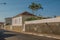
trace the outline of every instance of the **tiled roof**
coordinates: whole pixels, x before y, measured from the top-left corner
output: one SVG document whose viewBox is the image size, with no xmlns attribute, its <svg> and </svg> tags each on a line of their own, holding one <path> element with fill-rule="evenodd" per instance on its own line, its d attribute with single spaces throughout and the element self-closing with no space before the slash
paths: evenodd
<svg viewBox="0 0 60 40">
<path fill-rule="evenodd" d="M 25 16 L 23 15 L 30 16 L 35 16 L 35 15 L 28 12 L 25 12 L 21 13 L 13 17 Z"/>
</svg>

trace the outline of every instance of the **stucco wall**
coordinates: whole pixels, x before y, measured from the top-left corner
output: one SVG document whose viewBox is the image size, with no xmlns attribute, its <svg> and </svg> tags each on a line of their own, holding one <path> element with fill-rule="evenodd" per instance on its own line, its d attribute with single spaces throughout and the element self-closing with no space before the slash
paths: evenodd
<svg viewBox="0 0 60 40">
<path fill-rule="evenodd" d="M 12 25 L 12 18 L 5 18 L 5 25 Z"/>
<path fill-rule="evenodd" d="M 12 18 L 12 26 L 22 26 L 22 16 L 18 17 Z"/>
<path fill-rule="evenodd" d="M 60 34 L 60 18 L 52 18 L 50 19 L 45 19 L 32 21 L 25 21 L 25 32 L 32 32 L 37 33 L 41 33 L 54 34 Z"/>
<path fill-rule="evenodd" d="M 13 26 L 12 29 L 12 31 L 18 32 L 22 32 L 22 26 Z"/>
<path fill-rule="evenodd" d="M 55 23 L 50 23 L 46 24 L 44 23 L 32 24 L 25 24 L 25 31 L 28 32 L 40 33 L 44 33 L 53 34 L 60 34 L 60 22 L 58 23 L 53 22 Z"/>
<path fill-rule="evenodd" d="M 9 25 L 4 25 L 4 30 L 12 30 L 11 27 L 13 26 Z"/>
<path fill-rule="evenodd" d="M 32 24 L 43 23 L 55 22 L 60 22 L 60 16 L 59 18 L 55 18 L 45 19 L 38 20 L 30 21 L 25 21 L 25 24 Z"/>
</svg>

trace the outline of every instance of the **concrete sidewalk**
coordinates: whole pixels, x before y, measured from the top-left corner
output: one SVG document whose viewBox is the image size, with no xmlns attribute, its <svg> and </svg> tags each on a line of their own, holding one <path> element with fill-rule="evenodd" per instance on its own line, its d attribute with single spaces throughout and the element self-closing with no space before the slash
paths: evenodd
<svg viewBox="0 0 60 40">
<path fill-rule="evenodd" d="M 59 39 L 60 40 L 60 35 L 48 34 L 44 34 L 38 33 L 40 34 L 29 32 L 21 32 L 19 33 L 26 34 L 34 35 L 38 36 L 42 36 L 46 37 L 51 38 Z M 18 33 L 20 32 L 11 31 L 11 32 Z M 11 33 L 9 32 L 8 32 L 9 34 Z"/>
<path fill-rule="evenodd" d="M 25 34 L 30 34 L 38 36 L 42 36 L 51 38 L 60 39 L 60 35 L 48 34 L 40 34 L 28 32 L 21 32 Z"/>
</svg>

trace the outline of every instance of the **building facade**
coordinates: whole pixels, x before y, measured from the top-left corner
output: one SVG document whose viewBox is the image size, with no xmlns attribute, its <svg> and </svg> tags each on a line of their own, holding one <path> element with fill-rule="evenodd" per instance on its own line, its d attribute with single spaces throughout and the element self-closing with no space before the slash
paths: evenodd
<svg viewBox="0 0 60 40">
<path fill-rule="evenodd" d="M 24 22 L 27 18 L 35 16 L 35 15 L 32 14 L 28 12 L 24 12 L 22 13 L 21 13 L 17 15 L 12 18 L 12 22 L 13 30 L 17 31 L 21 31 L 19 32 L 24 31 L 25 31 Z"/>
<path fill-rule="evenodd" d="M 4 22 L 0 22 L 0 29 L 3 29 L 4 27 Z"/>
<path fill-rule="evenodd" d="M 7 17 L 9 18 L 5 18 L 4 29 L 6 30 L 10 30 L 12 26 L 12 17 Z"/>
<path fill-rule="evenodd" d="M 5 25 L 12 25 L 12 17 L 8 17 L 10 18 L 5 18 Z"/>
</svg>

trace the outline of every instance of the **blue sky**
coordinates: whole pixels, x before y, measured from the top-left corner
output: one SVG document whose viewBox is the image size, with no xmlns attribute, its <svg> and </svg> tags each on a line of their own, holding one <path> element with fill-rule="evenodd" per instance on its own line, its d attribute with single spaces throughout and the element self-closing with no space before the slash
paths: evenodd
<svg viewBox="0 0 60 40">
<path fill-rule="evenodd" d="M 31 12 L 32 14 L 32 12 L 28 7 L 32 2 L 39 3 L 43 6 L 44 9 L 42 10 L 38 10 L 37 13 L 39 13 L 43 16 L 52 16 L 57 15 L 55 16 L 60 16 L 60 0 L 0 0 L 0 3 L 6 2 L 7 4 L 6 5 L 0 4 L 0 22 L 5 20 L 3 19 L 7 17 L 12 17 L 16 15 L 25 11 Z"/>
</svg>

